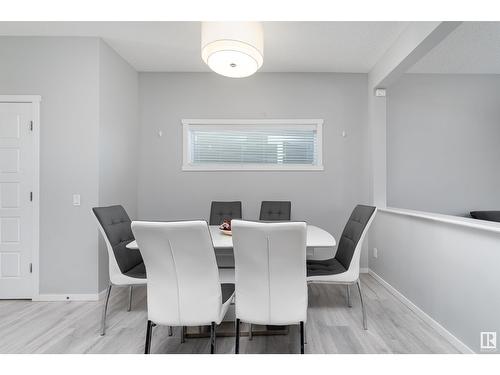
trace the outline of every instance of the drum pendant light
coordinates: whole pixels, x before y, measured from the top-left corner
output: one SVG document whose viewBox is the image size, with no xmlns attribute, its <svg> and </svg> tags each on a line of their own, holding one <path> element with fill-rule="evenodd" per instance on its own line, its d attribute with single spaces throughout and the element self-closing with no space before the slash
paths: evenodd
<svg viewBox="0 0 500 375">
<path fill-rule="evenodd" d="M 247 77 L 255 73 L 263 65 L 263 33 L 262 24 L 258 22 L 202 22 L 201 29 L 201 53 L 203 61 L 215 72 L 221 75 L 229 77 L 238 78 Z"/>
</svg>

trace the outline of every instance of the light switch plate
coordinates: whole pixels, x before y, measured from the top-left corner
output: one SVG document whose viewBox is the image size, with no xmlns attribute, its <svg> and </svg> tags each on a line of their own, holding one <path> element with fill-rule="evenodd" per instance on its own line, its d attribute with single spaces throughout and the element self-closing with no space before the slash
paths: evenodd
<svg viewBox="0 0 500 375">
<path fill-rule="evenodd" d="M 374 258 L 378 258 L 378 250 L 377 248 L 373 248 L 373 256 Z"/>
<path fill-rule="evenodd" d="M 80 206 L 81 202 L 80 198 L 80 194 L 73 194 L 73 205 L 76 206 Z"/>
</svg>

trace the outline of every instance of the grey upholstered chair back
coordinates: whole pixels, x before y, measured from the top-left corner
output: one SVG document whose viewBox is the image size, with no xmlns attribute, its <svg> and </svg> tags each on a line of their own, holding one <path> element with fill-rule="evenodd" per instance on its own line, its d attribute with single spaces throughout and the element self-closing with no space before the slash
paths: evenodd
<svg viewBox="0 0 500 375">
<path fill-rule="evenodd" d="M 357 245 L 363 233 L 363 232 L 371 217 L 375 211 L 376 207 L 363 205 L 357 205 L 354 209 L 346 224 L 341 236 L 335 258 L 346 270 L 349 269 L 350 263 Z"/>
<path fill-rule="evenodd" d="M 291 218 L 291 201 L 262 201 L 261 205 L 260 216 L 260 220 L 265 221 L 289 221 Z"/>
<path fill-rule="evenodd" d="M 103 229 L 111 245 L 116 260 L 121 272 L 125 273 L 143 262 L 140 252 L 128 249 L 125 245 L 134 240 L 134 237 L 131 228 L 131 221 L 124 208 L 120 205 L 114 205 L 116 206 L 100 207 L 96 207 L 92 209 L 96 217 Z"/>
<path fill-rule="evenodd" d="M 242 206 L 241 201 L 223 202 L 212 201 L 211 206 L 209 225 L 220 225 L 224 219 L 242 219 Z"/>
</svg>

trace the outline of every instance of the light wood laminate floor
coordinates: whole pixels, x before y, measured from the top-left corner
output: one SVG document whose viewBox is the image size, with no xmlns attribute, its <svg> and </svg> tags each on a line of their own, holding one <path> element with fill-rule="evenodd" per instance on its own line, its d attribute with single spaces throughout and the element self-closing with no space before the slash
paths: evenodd
<svg viewBox="0 0 500 375">
<path fill-rule="evenodd" d="M 108 311 L 107 332 L 103 337 L 99 335 L 102 302 L 36 302 L 16 300 L 0 300 L 0 353 L 142 353 L 144 348 L 146 321 L 146 292 L 144 287 L 135 287 L 132 311 L 127 312 L 128 288 L 118 288 L 113 289 Z M 371 276 L 363 274 L 361 278 L 365 296 L 368 318 L 368 331 L 363 330 L 360 303 L 356 288 L 351 287 L 352 308 L 346 307 L 345 286 L 309 285 L 309 300 L 306 353 L 458 353 L 454 347 L 391 294 Z M 254 336 L 252 341 L 242 336 L 240 343 L 240 353 L 299 353 L 298 327 L 290 326 L 289 335 L 271 336 Z M 182 344 L 180 338 L 180 328 L 174 328 L 174 335 L 169 337 L 167 327 L 155 327 L 153 335 L 152 353 L 209 353 L 209 342 L 207 338 L 189 338 Z M 232 353 L 234 349 L 234 337 L 218 337 L 217 342 L 217 353 Z"/>
</svg>

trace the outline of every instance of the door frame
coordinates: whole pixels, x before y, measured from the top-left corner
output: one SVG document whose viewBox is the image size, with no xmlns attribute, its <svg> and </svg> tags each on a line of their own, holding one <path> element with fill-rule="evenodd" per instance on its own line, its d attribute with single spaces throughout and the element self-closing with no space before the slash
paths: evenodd
<svg viewBox="0 0 500 375">
<path fill-rule="evenodd" d="M 33 132 L 33 142 L 34 166 L 33 201 L 33 236 L 32 263 L 32 294 L 31 299 L 34 300 L 39 296 L 39 264 L 40 220 L 40 109 L 41 95 L 0 95 L 0 103 L 30 103 L 32 106 Z"/>
</svg>

